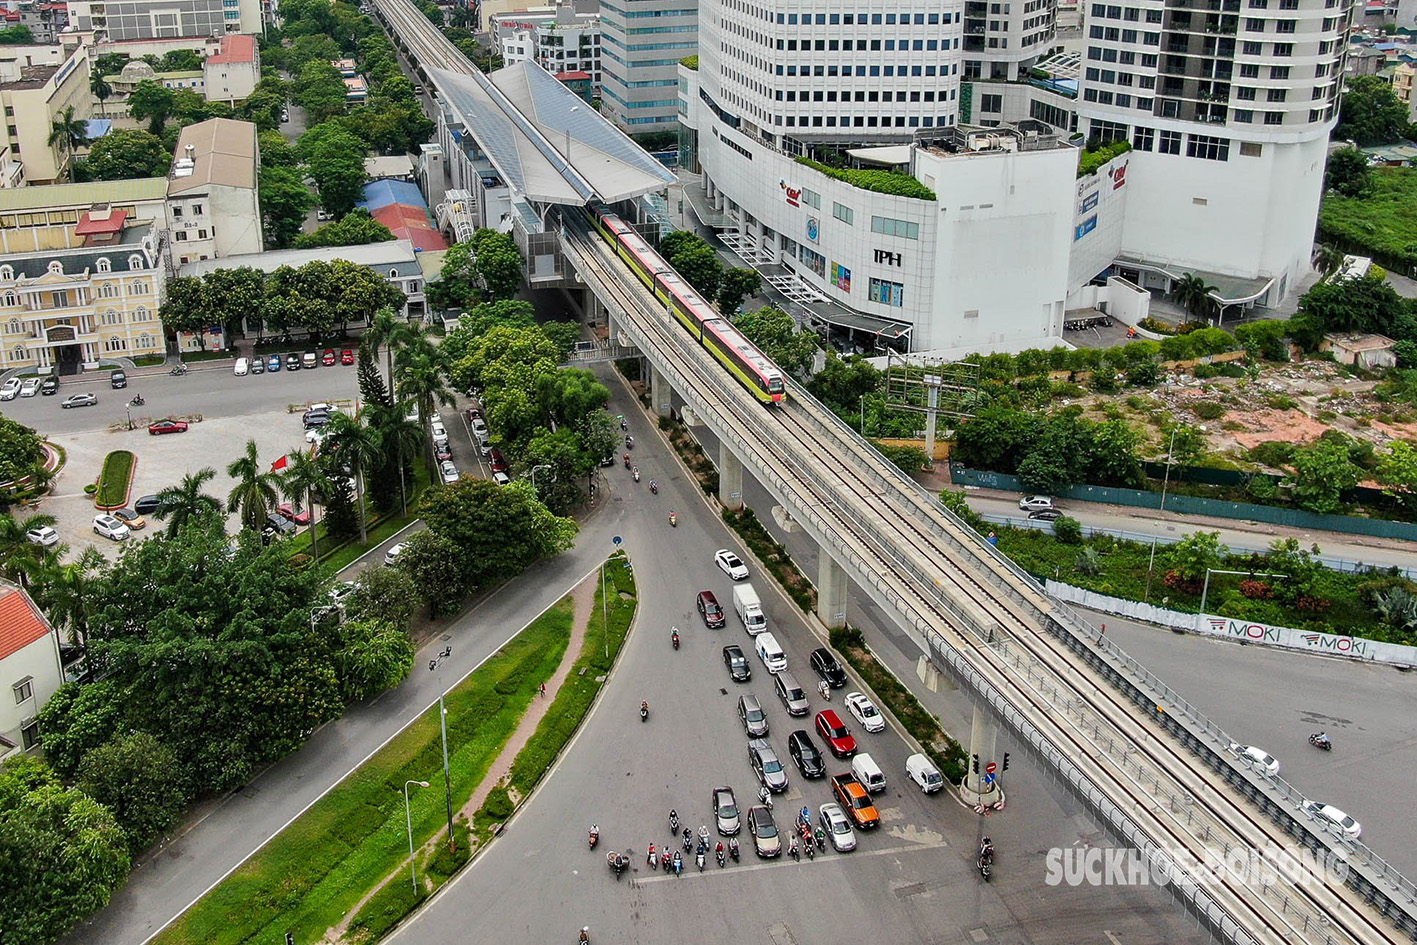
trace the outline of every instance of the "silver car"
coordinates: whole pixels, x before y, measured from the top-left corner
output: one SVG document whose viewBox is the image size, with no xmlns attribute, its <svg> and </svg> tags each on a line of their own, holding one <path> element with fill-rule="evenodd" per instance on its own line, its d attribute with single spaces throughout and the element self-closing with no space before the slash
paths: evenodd
<svg viewBox="0 0 1417 945">
<path fill-rule="evenodd" d="M 788 783 L 787 774 L 780 760 L 766 739 L 750 739 L 748 746 L 749 760 L 761 783 L 774 793 L 779 793 L 787 789 Z"/>
<path fill-rule="evenodd" d="M 754 695 L 746 694 L 738 699 L 738 714 L 747 734 L 751 738 L 757 738 L 768 734 L 768 722 L 759 702 Z"/>
<path fill-rule="evenodd" d="M 451 484 L 456 482 L 460 475 L 454 463 L 450 460 L 444 460 L 440 467 L 443 484 Z"/>
<path fill-rule="evenodd" d="M 723 786 L 714 789 L 712 795 L 712 801 L 718 833 L 724 836 L 733 836 L 739 834 L 741 827 L 740 816 L 735 797 L 731 787 Z"/>
<path fill-rule="evenodd" d="M 836 802 L 822 804 L 819 810 L 819 818 L 822 827 L 837 852 L 847 852 L 856 849 L 856 837 L 850 821 Z"/>
</svg>

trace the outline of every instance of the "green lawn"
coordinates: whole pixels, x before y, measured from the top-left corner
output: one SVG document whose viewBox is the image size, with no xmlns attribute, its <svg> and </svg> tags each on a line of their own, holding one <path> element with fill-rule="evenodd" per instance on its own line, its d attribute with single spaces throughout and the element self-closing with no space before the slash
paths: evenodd
<svg viewBox="0 0 1417 945">
<path fill-rule="evenodd" d="M 1417 168 L 1374 168 L 1372 174 L 1373 191 L 1368 197 L 1356 199 L 1327 194 L 1321 206 L 1320 225 L 1321 239 L 1335 239 L 1348 244 L 1349 251 L 1363 251 L 1390 261 L 1400 261 L 1409 266 L 1417 262 Z"/>
<path fill-rule="evenodd" d="M 157 937 L 156 945 L 221 945 L 254 942 L 280 944 L 289 930 L 300 943 L 318 942 L 366 895 L 406 863 L 408 846 L 402 790 L 406 779 L 428 780 L 433 787 L 412 789 L 413 830 L 417 846 L 446 830 L 438 715 L 436 704 Z M 494 761 L 536 692 L 559 664 L 570 637 L 573 612 L 569 597 L 548 610 L 447 696 L 450 758 L 454 810 L 465 804 Z M 420 882 L 429 878 L 424 859 L 419 861 Z M 433 870 L 435 880 L 452 870 Z"/>
<path fill-rule="evenodd" d="M 136 460 L 134 454 L 127 450 L 116 450 L 109 453 L 104 461 L 95 498 L 96 505 L 107 507 L 117 507 L 126 502 L 134 464 Z"/>
</svg>

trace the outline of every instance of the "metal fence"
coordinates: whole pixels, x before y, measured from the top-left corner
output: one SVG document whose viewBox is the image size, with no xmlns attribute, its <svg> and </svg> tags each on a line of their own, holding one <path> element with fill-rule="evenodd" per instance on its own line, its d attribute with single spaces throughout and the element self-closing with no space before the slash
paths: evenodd
<svg viewBox="0 0 1417 945">
<path fill-rule="evenodd" d="M 1352 516 L 1322 514 L 1292 509 L 1171 494 L 1165 497 L 1166 507 L 1179 514 L 1199 515 L 1259 522 L 1296 528 L 1338 532 L 1412 541 L 1417 541 L 1417 524 Z M 1160 508 L 1162 497 L 1159 493 L 1141 490 L 1079 484 L 1061 491 L 1058 497 L 1131 507 Z M 972 470 L 957 464 L 951 464 L 952 479 L 957 484 L 1020 492 L 1025 492 L 1017 476 L 989 471 Z"/>
</svg>

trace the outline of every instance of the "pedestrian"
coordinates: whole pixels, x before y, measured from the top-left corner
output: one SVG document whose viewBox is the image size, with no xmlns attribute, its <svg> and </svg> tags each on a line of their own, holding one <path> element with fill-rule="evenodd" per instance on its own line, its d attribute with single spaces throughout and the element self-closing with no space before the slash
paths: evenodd
<svg viewBox="0 0 1417 945">
<path fill-rule="evenodd" d="M 546 686 L 544 682 L 540 685 L 541 696 L 544 698 L 546 694 Z"/>
</svg>

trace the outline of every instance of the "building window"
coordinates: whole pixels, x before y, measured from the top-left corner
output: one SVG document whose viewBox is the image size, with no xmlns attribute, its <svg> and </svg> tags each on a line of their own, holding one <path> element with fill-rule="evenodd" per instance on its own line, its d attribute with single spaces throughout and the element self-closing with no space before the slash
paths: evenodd
<svg viewBox="0 0 1417 945">
<path fill-rule="evenodd" d="M 915 240 L 919 240 L 919 223 L 877 216 L 873 216 L 871 224 L 872 232 L 885 235 Z"/>
<path fill-rule="evenodd" d="M 19 303 L 18 296 L 12 292 L 6 292 L 3 297 L 3 304 L 7 307 L 16 307 Z M 13 324 L 18 324 L 18 321 Z"/>
<path fill-rule="evenodd" d="M 38 723 L 37 719 L 31 718 L 22 722 L 21 731 L 23 749 L 27 751 L 33 749 L 39 744 L 38 731 Z"/>
<path fill-rule="evenodd" d="M 1228 160 L 1229 139 L 1200 135 L 1190 135 L 1188 138 L 1187 155 L 1191 157 L 1209 160 L 1223 161 Z"/>
<path fill-rule="evenodd" d="M 804 203 L 816 209 L 821 210 L 821 195 L 807 188 L 803 188 L 802 198 Z"/>
<path fill-rule="evenodd" d="M 174 239 L 177 241 L 186 241 L 187 237 L 187 232 L 180 230 L 174 234 Z"/>
<path fill-rule="evenodd" d="M 1176 155 L 1180 153 L 1180 147 L 1182 136 L 1180 132 L 1168 131 L 1163 130 L 1160 133 L 1157 151 L 1160 153 Z"/>
<path fill-rule="evenodd" d="M 1268 90 L 1267 95 L 1267 100 L 1271 102 L 1282 102 L 1286 100 L 1287 96 L 1287 89 L 1281 88 L 1273 88 Z"/>
<path fill-rule="evenodd" d="M 129 270 L 140 270 L 146 268 L 142 257 L 135 254 L 130 256 L 129 261 Z"/>
<path fill-rule="evenodd" d="M 1151 151 L 1154 149 L 1155 135 L 1155 129 L 1138 126 L 1134 129 L 1133 136 L 1133 147 L 1139 151 Z"/>
<path fill-rule="evenodd" d="M 63 274 L 63 266 L 61 262 L 57 260 L 48 263 L 47 272 L 50 274 Z"/>
<path fill-rule="evenodd" d="M 983 94 L 981 97 L 981 111 L 989 113 L 1002 113 L 1002 94 Z"/>
<path fill-rule="evenodd" d="M 19 334 L 21 331 L 21 322 L 17 319 L 11 319 L 8 325 L 8 331 L 13 334 Z"/>
<path fill-rule="evenodd" d="M 111 261 L 106 257 L 101 257 L 97 262 L 96 267 L 98 272 L 106 273 L 111 271 Z"/>
<path fill-rule="evenodd" d="M 873 302 L 894 307 L 903 307 L 903 285 L 899 283 L 873 278 L 869 278 L 868 298 Z"/>
<path fill-rule="evenodd" d="M 0 266 L 0 280 L 9 281 L 13 281 L 14 277 L 14 272 L 13 267 L 7 265 L 3 266 Z"/>
<path fill-rule="evenodd" d="M 1234 120 L 1241 123 L 1253 123 L 1253 111 L 1247 109 L 1245 110 L 1236 110 L 1234 113 Z"/>
<path fill-rule="evenodd" d="M 105 350 L 109 352 L 118 352 L 126 349 L 126 341 L 122 338 L 118 336 L 110 336 L 104 343 Z"/>
<path fill-rule="evenodd" d="M 1258 157 L 1262 155 L 1262 145 L 1257 142 L 1240 142 L 1239 152 L 1241 156 Z"/>
<path fill-rule="evenodd" d="M 33 677 L 26 677 L 12 687 L 14 691 L 16 705 L 21 704 L 29 700 L 33 697 Z"/>
<path fill-rule="evenodd" d="M 839 203 L 833 202 L 833 217 L 850 225 L 854 225 L 854 210 Z"/>
</svg>

